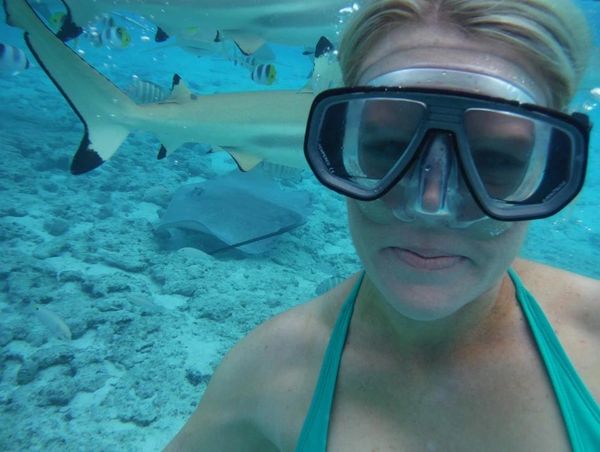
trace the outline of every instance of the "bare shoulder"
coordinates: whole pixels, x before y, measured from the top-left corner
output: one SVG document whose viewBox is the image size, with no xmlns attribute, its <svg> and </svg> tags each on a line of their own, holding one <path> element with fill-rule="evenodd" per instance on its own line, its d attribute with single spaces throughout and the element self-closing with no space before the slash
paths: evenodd
<svg viewBox="0 0 600 452">
<path fill-rule="evenodd" d="M 265 451 L 281 449 L 281 444 L 276 444 L 278 435 L 277 430 L 299 430 L 304 413 L 308 406 L 326 343 L 347 284 L 342 284 L 327 294 L 283 313 L 263 323 L 236 344 L 225 357 L 214 374 L 196 411 L 166 450 L 193 450 L 202 446 L 203 450 L 255 450 Z"/>
<path fill-rule="evenodd" d="M 518 260 L 514 266 L 529 290 L 536 298 L 554 329 L 559 339 L 581 377 L 586 383 L 596 398 L 600 402 L 600 355 L 597 351 L 600 346 L 600 281 L 564 270 L 541 264 L 523 260 Z"/>
<path fill-rule="evenodd" d="M 524 260 L 518 260 L 515 264 L 515 268 L 528 287 L 539 299 L 540 304 L 547 310 L 559 312 L 577 320 L 588 329 L 600 334 L 600 280 L 591 278 L 561 269 L 542 264 Z"/>
</svg>

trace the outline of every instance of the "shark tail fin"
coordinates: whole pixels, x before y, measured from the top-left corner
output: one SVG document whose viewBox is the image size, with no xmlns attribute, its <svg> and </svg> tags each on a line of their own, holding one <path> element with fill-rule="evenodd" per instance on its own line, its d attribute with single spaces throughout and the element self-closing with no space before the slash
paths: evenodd
<svg viewBox="0 0 600 452">
<path fill-rule="evenodd" d="M 81 58 L 49 29 L 40 19 L 26 0 L 3 0 L 7 18 L 12 24 L 25 30 L 25 40 L 29 48 L 41 67 L 50 78 L 84 124 L 85 134 L 72 161 L 71 172 L 75 174 L 82 174 L 95 168 L 111 157 L 118 149 L 131 131 L 123 124 L 130 124 L 141 108 L 106 78 Z"/>
</svg>

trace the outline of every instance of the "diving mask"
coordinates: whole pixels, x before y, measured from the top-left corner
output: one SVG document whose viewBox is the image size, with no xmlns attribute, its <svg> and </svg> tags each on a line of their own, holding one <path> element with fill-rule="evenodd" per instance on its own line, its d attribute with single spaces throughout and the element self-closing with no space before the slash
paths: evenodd
<svg viewBox="0 0 600 452">
<path fill-rule="evenodd" d="M 305 143 L 305 155 L 316 177 L 327 187 L 352 198 L 365 201 L 382 200 L 402 221 L 412 221 L 418 217 L 443 221 L 448 227 L 463 228 L 492 219 L 497 223 L 543 218 L 554 214 L 567 205 L 581 189 L 585 174 L 590 126 L 586 116 L 578 113 L 568 115 L 533 104 L 535 93 L 523 89 L 505 80 L 487 74 L 431 68 L 411 68 L 385 74 L 370 81 L 373 86 L 335 89 L 320 93 L 314 100 L 308 122 Z M 444 74 L 444 89 L 420 88 L 421 83 L 431 85 L 432 76 Z M 459 90 L 466 84 L 497 98 Z M 503 229 L 496 223 L 492 229 L 498 234 Z"/>
</svg>

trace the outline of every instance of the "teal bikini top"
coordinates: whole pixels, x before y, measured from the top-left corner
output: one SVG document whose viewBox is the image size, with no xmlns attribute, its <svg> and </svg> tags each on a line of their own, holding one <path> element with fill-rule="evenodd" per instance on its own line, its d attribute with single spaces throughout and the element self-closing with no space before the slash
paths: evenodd
<svg viewBox="0 0 600 452">
<path fill-rule="evenodd" d="M 516 290 L 516 296 L 526 317 L 547 370 L 562 413 L 572 448 L 574 452 L 600 452 L 600 407 L 579 376 L 557 338 L 551 325 L 534 297 L 526 288 L 514 270 L 509 269 L 509 273 Z M 344 304 L 338 317 L 325 353 L 319 377 L 310 407 L 297 444 L 296 452 L 323 452 L 327 450 L 327 437 L 338 372 L 356 298 L 364 276 L 363 272 Z"/>
</svg>

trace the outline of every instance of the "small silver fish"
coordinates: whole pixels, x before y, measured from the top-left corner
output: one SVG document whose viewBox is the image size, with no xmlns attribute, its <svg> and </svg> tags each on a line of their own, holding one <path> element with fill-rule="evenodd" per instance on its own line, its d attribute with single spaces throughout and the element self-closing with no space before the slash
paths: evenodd
<svg viewBox="0 0 600 452">
<path fill-rule="evenodd" d="M 37 305 L 34 306 L 35 314 L 38 319 L 51 334 L 59 339 L 68 340 L 72 340 L 72 334 L 70 329 L 60 316 L 44 306 Z"/>
<path fill-rule="evenodd" d="M 0 73 L 5 73 L 16 74 L 31 67 L 31 65 L 24 51 L 19 48 L 12 46 L 12 45 L 0 43 Z"/>
</svg>

